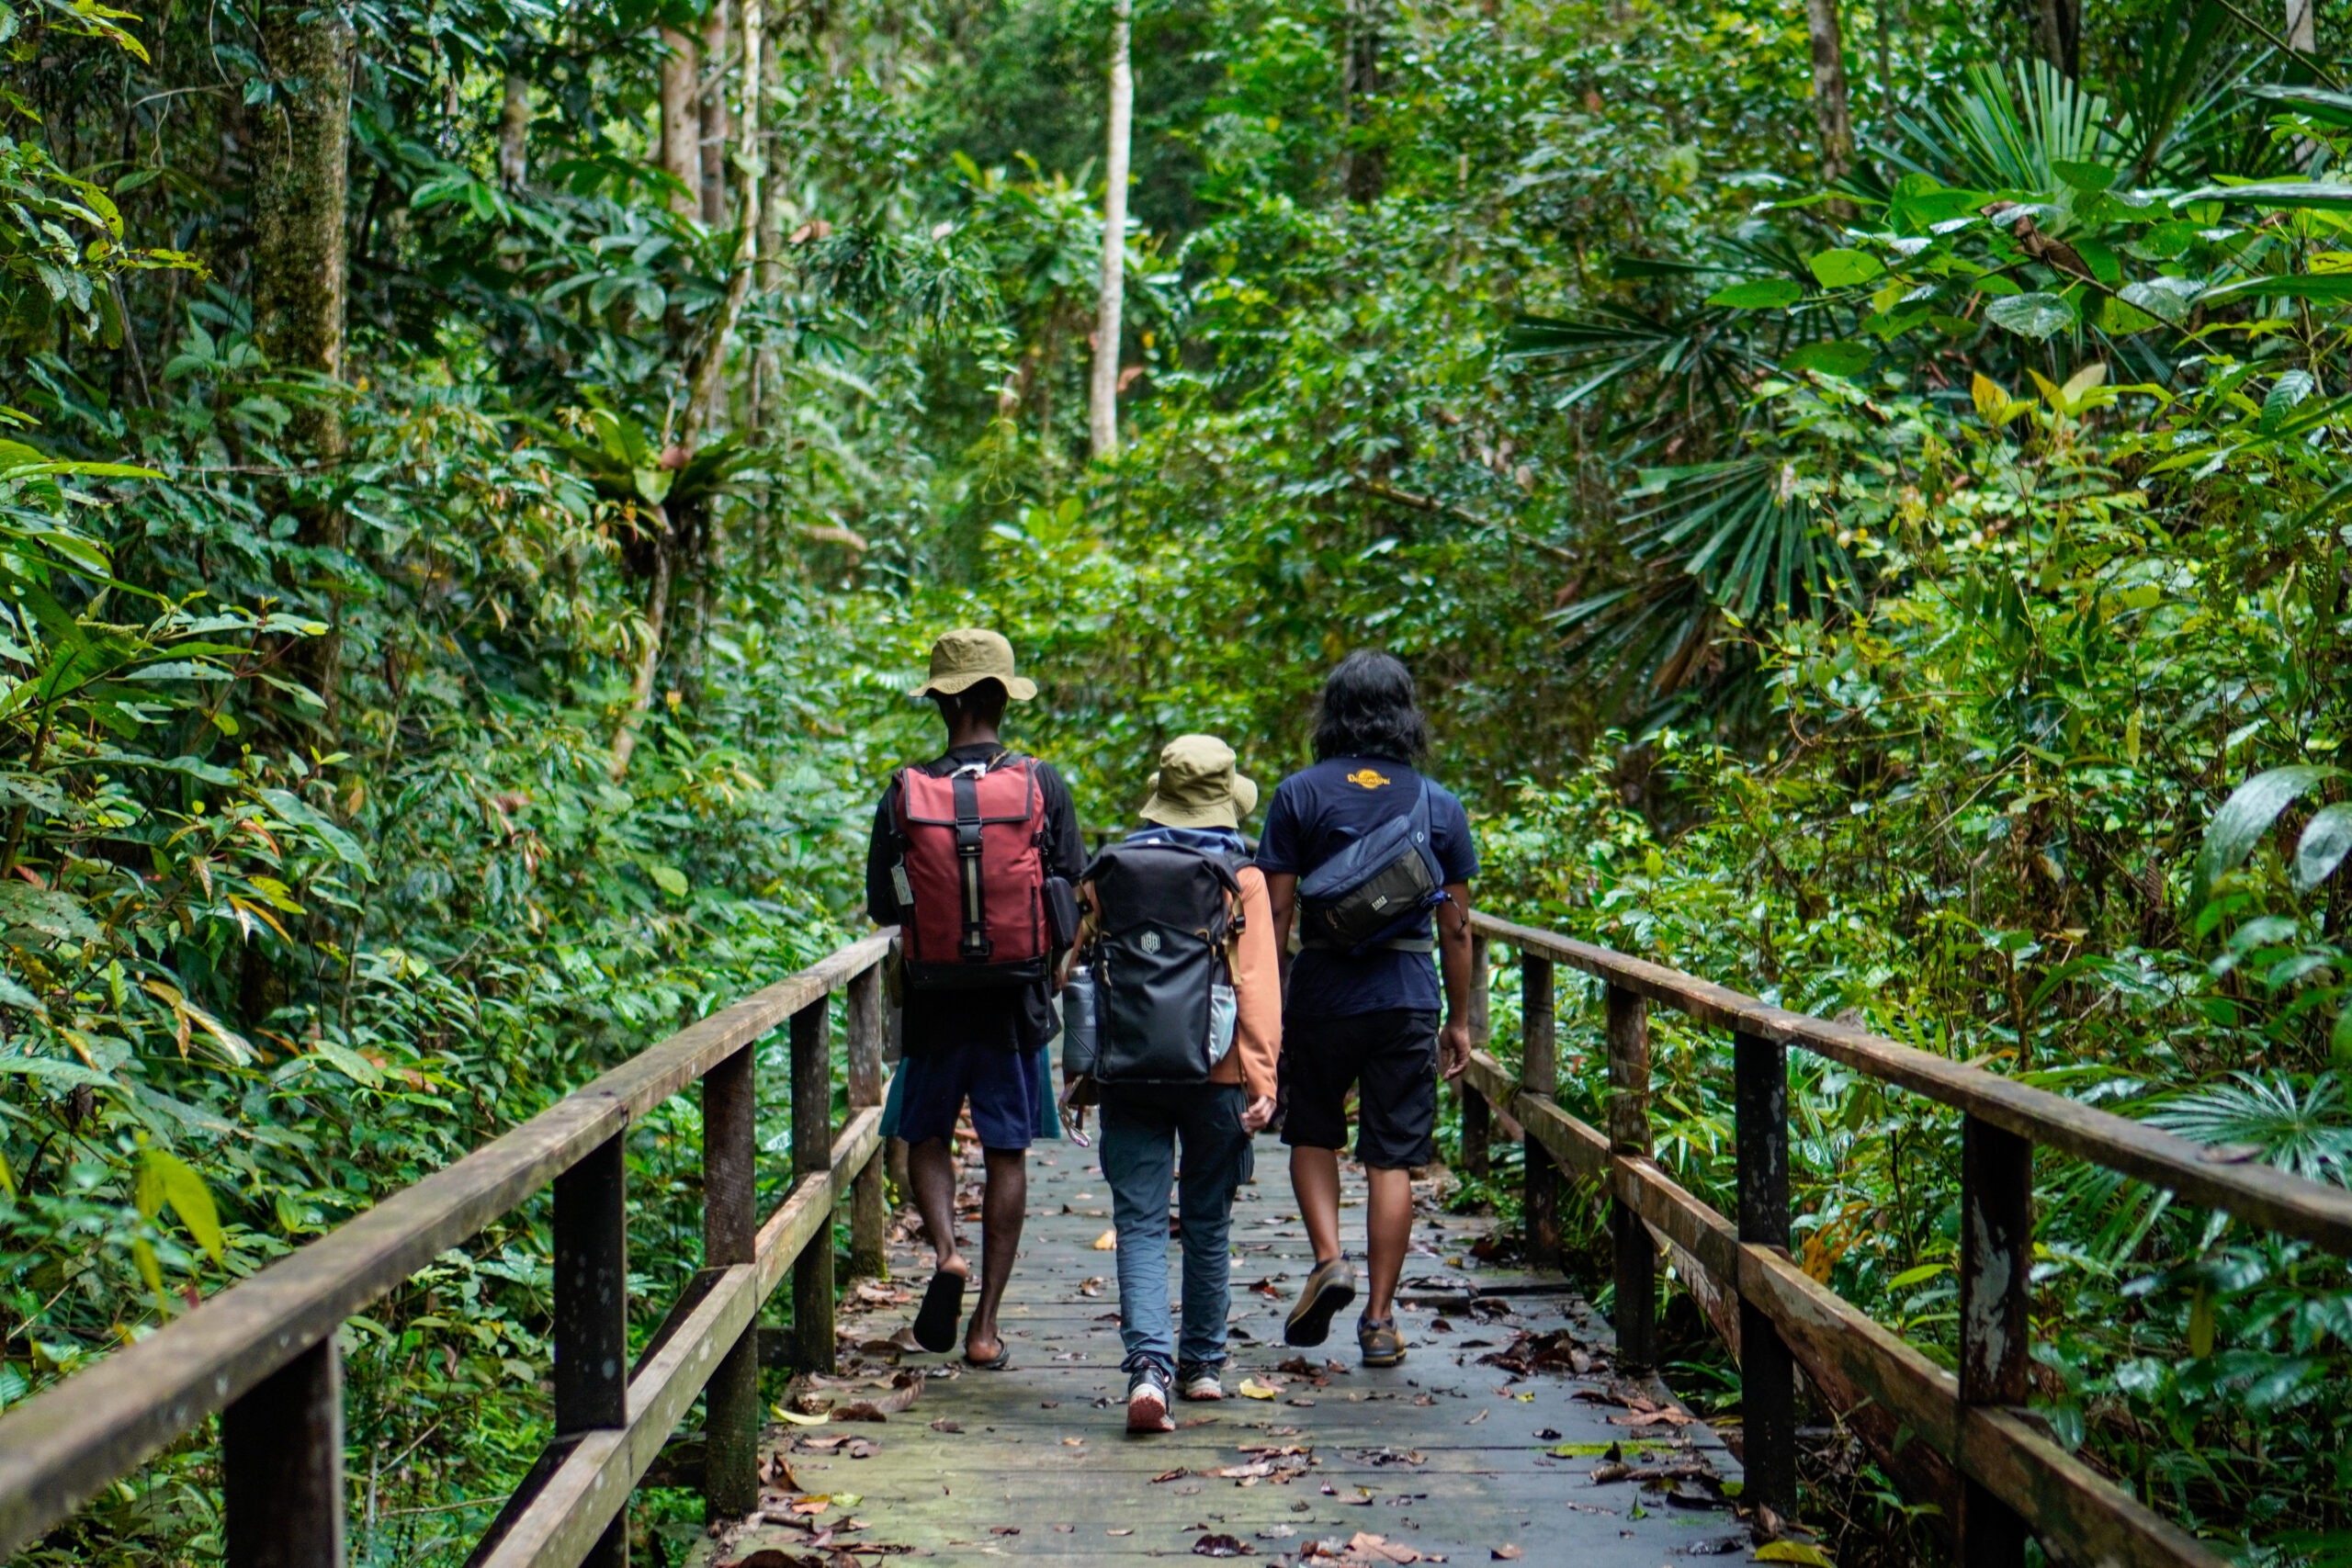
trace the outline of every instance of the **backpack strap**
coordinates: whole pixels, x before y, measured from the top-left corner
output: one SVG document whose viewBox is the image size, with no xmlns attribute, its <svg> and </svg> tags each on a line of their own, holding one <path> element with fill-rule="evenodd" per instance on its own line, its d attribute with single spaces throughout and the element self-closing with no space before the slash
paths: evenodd
<svg viewBox="0 0 2352 1568">
<path fill-rule="evenodd" d="M 961 897 L 962 935 L 958 944 L 958 954 L 968 963 L 987 963 L 993 947 L 987 935 L 982 861 L 983 835 L 977 789 L 978 780 L 992 767 L 992 761 L 962 764 L 950 775 L 956 817 L 955 836 Z"/>
</svg>

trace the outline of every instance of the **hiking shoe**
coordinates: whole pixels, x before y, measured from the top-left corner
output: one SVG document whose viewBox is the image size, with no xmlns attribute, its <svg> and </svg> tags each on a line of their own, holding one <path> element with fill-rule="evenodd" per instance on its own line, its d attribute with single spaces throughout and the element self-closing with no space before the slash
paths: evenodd
<svg viewBox="0 0 2352 1568">
<path fill-rule="evenodd" d="M 1306 1280 L 1300 1296 L 1285 1322 L 1283 1336 L 1286 1344 L 1296 1347 L 1320 1346 L 1327 1338 L 1331 1320 L 1340 1309 L 1351 1302 L 1356 1292 L 1354 1269 L 1343 1257 L 1317 1264 Z"/>
<path fill-rule="evenodd" d="M 1222 1401 L 1225 1397 L 1217 1367 L 1198 1363 L 1179 1368 L 1177 1382 L 1179 1396 L 1188 1402 L 1204 1402 Z"/>
<path fill-rule="evenodd" d="M 1170 1403 L 1167 1375 L 1154 1365 L 1136 1370 L 1131 1378 L 1127 1404 L 1126 1431 L 1130 1434 L 1157 1434 L 1175 1431 L 1175 1426 L 1169 1415 Z"/>
<path fill-rule="evenodd" d="M 1377 1323 L 1368 1319 L 1360 1320 L 1357 1334 L 1363 1365 L 1374 1368 L 1395 1367 L 1406 1358 L 1407 1345 L 1393 1318 Z"/>
</svg>

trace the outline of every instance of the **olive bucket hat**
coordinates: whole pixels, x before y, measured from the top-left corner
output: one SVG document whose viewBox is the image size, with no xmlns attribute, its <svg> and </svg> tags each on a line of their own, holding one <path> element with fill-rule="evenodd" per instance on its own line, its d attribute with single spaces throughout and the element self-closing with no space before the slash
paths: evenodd
<svg viewBox="0 0 2352 1568">
<path fill-rule="evenodd" d="M 1037 694 L 1035 682 L 1015 673 L 1014 652 L 1009 641 L 998 632 L 983 628 L 959 628 L 944 633 L 931 648 L 928 680 L 912 694 L 915 697 L 958 694 L 984 680 L 999 680 L 1012 701 L 1029 701 Z"/>
<path fill-rule="evenodd" d="M 1235 828 L 1257 805 L 1260 790 L 1255 783 L 1237 771 L 1235 751 L 1225 742 L 1209 735 L 1193 734 L 1178 737 L 1164 747 L 1140 816 L 1162 826 L 1183 828 Z"/>
</svg>

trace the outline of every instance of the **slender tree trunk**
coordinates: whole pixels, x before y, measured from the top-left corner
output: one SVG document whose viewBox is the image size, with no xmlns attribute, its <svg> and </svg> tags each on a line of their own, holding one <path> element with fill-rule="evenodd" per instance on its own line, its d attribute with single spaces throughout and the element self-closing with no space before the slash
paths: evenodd
<svg viewBox="0 0 2352 1568">
<path fill-rule="evenodd" d="M 701 170 L 698 145 L 700 124 L 695 95 L 697 50 L 692 35 L 665 26 L 659 33 L 665 51 L 660 65 L 661 160 L 663 170 L 682 186 L 671 196 L 673 210 L 682 217 L 696 217 L 700 209 Z"/>
<path fill-rule="evenodd" d="M 680 445 L 690 456 L 720 413 L 727 346 L 746 299 L 758 260 L 757 235 L 762 189 L 760 148 L 761 98 L 755 81 L 746 81 L 741 134 L 748 167 L 738 212 L 738 234 L 728 291 L 719 314 L 689 371 L 689 397 Z M 657 513 L 656 551 L 646 611 L 647 639 L 633 675 L 628 703 L 612 743 L 611 776 L 617 781 L 626 775 L 662 656 L 676 550 L 676 535 L 665 513 Z M 748 73 L 756 74 L 761 55 L 763 25 L 762 0 L 744 0 L 743 54 Z M 704 501 L 709 511 L 708 533 L 715 537 L 718 522 L 714 502 Z"/>
<path fill-rule="evenodd" d="M 654 509 L 655 547 L 653 570 L 649 582 L 644 619 L 646 635 L 633 671 L 629 699 L 613 740 L 610 775 L 616 784 L 626 773 L 637 745 L 643 715 L 648 707 L 662 654 L 673 574 L 673 549 L 670 523 L 664 512 Z"/>
<path fill-rule="evenodd" d="M 1343 181 L 1349 200 L 1363 206 L 1377 201 L 1385 186 L 1385 151 L 1375 143 L 1370 128 L 1373 97 L 1380 91 L 1379 57 L 1382 45 L 1385 0 L 1351 0 L 1346 12 L 1348 32 L 1343 68 L 1343 86 L 1350 138 Z"/>
<path fill-rule="evenodd" d="M 1849 96 L 1843 59 L 1843 46 L 1838 0 L 1806 0 L 1814 97 L 1823 184 L 1832 185 L 1852 168 L 1853 149 Z"/>
<path fill-rule="evenodd" d="M 2035 28 L 2036 45 L 2044 59 L 2057 72 L 2071 80 L 2078 76 L 2079 0 L 2038 0 Z"/>
<path fill-rule="evenodd" d="M 727 217 L 727 168 L 729 147 L 728 64 L 729 51 L 729 22 L 728 0 L 713 0 L 706 21 L 701 48 L 699 111 L 700 209 L 704 221 L 716 229 Z M 746 95 L 756 89 L 753 81 L 745 81 Z M 747 68 L 756 65 L 747 53 Z"/>
<path fill-rule="evenodd" d="M 2285 37 L 2291 48 L 2301 54 L 2312 56 L 2316 51 L 2315 0 L 2286 0 Z"/>
<path fill-rule="evenodd" d="M 350 26 L 332 6 L 308 12 L 302 0 L 279 0 L 260 11 L 259 30 L 266 64 L 275 81 L 276 99 L 254 116 L 253 313 L 256 344 L 277 369 L 311 372 L 338 382 L 343 378 L 346 294 L 345 210 L 348 190 L 349 95 L 353 46 Z M 332 467 L 345 454 L 345 438 L 337 400 L 319 396 L 298 402 L 289 432 L 295 450 L 316 468 Z M 327 480 L 316 474 L 287 497 L 302 545 L 320 551 L 338 551 L 345 544 L 344 513 L 322 495 Z M 334 699 L 338 586 L 331 579 L 324 583 L 329 633 L 296 645 L 291 660 L 330 710 Z"/>
<path fill-rule="evenodd" d="M 761 93 L 759 152 L 763 172 L 757 253 L 759 263 L 758 285 L 763 291 L 780 288 L 784 283 L 783 253 L 790 184 L 785 176 L 781 127 L 769 118 L 770 112 L 781 97 L 782 83 L 777 35 L 763 33 L 762 43 Z"/>
<path fill-rule="evenodd" d="M 500 129 L 498 164 L 502 186 L 510 192 L 521 190 L 527 180 L 527 135 L 532 117 L 528 81 L 520 70 L 510 65 L 506 72 Z"/>
<path fill-rule="evenodd" d="M 1130 55 L 1131 0 L 1114 0 L 1110 47 L 1103 223 L 1095 346 L 1091 382 L 1090 423 L 1091 455 L 1099 461 L 1115 455 L 1118 445 L 1118 397 L 1122 337 L 1125 232 L 1126 225 L 1133 94 Z"/>
</svg>

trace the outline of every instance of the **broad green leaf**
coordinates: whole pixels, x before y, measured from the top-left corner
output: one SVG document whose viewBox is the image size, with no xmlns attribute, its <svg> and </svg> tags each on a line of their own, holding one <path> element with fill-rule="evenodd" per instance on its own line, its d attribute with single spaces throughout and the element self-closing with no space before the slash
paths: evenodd
<svg viewBox="0 0 2352 1568">
<path fill-rule="evenodd" d="M 1748 281 L 1718 290 L 1704 301 L 1709 306 L 1745 310 L 1770 310 L 1786 308 L 1803 298 L 1802 287 L 1783 277 Z"/>
<path fill-rule="evenodd" d="M 2046 292 L 2028 292 L 1996 299 L 1986 308 L 1986 321 L 2006 330 L 2039 342 L 2071 327 L 2075 318 L 2072 308 L 2062 296 Z"/>
<path fill-rule="evenodd" d="M 134 1184 L 134 1201 L 141 1213 L 153 1220 L 167 1203 L 198 1244 L 216 1263 L 222 1259 L 226 1238 L 211 1196 L 202 1179 L 187 1164 L 163 1149 L 152 1145 L 141 1152 Z"/>
<path fill-rule="evenodd" d="M 2306 180 L 2254 182 L 2239 185 L 2210 185 L 2171 197 L 2171 205 L 2177 209 L 2202 202 L 2233 202 L 2275 209 L 2352 209 L 2352 185 L 2326 184 Z"/>
<path fill-rule="evenodd" d="M 684 897 L 690 890 L 690 883 L 684 874 L 669 864 L 651 863 L 647 867 L 649 874 L 658 886 L 673 897 Z"/>
<path fill-rule="evenodd" d="M 2120 292 L 2120 300 L 2165 321 L 2178 324 L 2186 320 L 2190 309 L 2203 292 L 2203 286 L 2199 280 L 2166 276 L 2159 276 L 2125 286 Z"/>
<path fill-rule="evenodd" d="M 2337 869 L 2352 851 L 2352 802 L 2337 802 L 2323 807 L 2307 823 L 2299 844 L 2291 879 L 2297 893 L 2308 895 Z"/>
<path fill-rule="evenodd" d="M 1835 1568 L 1834 1559 L 1823 1548 L 1809 1542 L 1784 1539 L 1769 1542 L 1756 1550 L 1753 1560 L 1761 1562 L 1800 1564 L 1806 1568 Z"/>
<path fill-rule="evenodd" d="M 2052 160 L 2051 169 L 2065 184 L 2081 192 L 2095 195 L 2110 187 L 2118 176 L 2114 169 L 2099 164 L 2064 160 Z"/>
<path fill-rule="evenodd" d="M 2275 768 L 2255 775 L 2235 789 L 2210 822 L 2196 869 L 2194 902 L 2203 904 L 2216 879 L 2242 864 L 2280 813 L 2298 797 L 2330 779 L 2345 776 L 2342 769 L 2329 765 L 2305 763 Z"/>
<path fill-rule="evenodd" d="M 345 829 L 297 795 L 284 789 L 266 787 L 257 791 L 258 795 L 284 821 L 307 830 L 331 850 L 338 860 L 371 875 L 370 862 L 359 844 Z"/>
<path fill-rule="evenodd" d="M 1868 344 L 1850 341 L 1835 341 L 1804 344 L 1782 360 L 1783 366 L 1790 370 L 1808 370 L 1842 378 L 1853 378 L 1867 369 L 1871 360 L 1873 351 Z"/>
<path fill-rule="evenodd" d="M 2290 299 L 2322 300 L 2352 300 L 2352 273 L 2264 276 L 2241 279 L 2210 288 L 2197 297 L 2198 304 L 2215 304 L 2241 299 Z"/>
<path fill-rule="evenodd" d="M 360 1085 L 371 1089 L 381 1087 L 384 1076 L 372 1061 L 345 1046 L 329 1042 L 321 1042 L 313 1045 L 310 1056 L 325 1063 Z"/>
<path fill-rule="evenodd" d="M 1874 280 L 1885 271 L 1884 265 L 1875 257 L 1861 251 L 1842 248 L 1825 252 L 1809 258 L 1808 265 L 1823 287 L 1832 288 L 1850 287 Z"/>
</svg>

